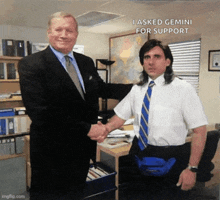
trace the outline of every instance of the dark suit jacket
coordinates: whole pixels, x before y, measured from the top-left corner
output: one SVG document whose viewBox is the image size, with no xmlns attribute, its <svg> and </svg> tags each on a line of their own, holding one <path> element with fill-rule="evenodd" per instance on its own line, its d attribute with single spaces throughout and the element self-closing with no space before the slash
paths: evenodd
<svg viewBox="0 0 220 200">
<path fill-rule="evenodd" d="M 73 52 L 83 79 L 86 91 L 85 96 L 85 100 L 83 100 L 71 79 L 59 61 L 49 47 L 42 51 L 24 58 L 19 63 L 19 68 L 20 84 L 23 102 L 32 121 L 30 132 L 30 147 L 31 159 L 34 154 L 42 155 L 42 161 L 35 163 L 33 159 L 31 165 L 41 167 L 46 169 L 58 165 L 69 164 L 75 160 L 79 160 L 85 157 L 94 157 L 96 150 L 96 142 L 91 140 L 87 135 L 92 124 L 97 123 L 98 107 L 98 97 L 108 97 L 122 99 L 130 90 L 132 85 L 114 84 L 105 84 L 98 74 L 94 66 L 92 59 L 86 56 Z"/>
</svg>

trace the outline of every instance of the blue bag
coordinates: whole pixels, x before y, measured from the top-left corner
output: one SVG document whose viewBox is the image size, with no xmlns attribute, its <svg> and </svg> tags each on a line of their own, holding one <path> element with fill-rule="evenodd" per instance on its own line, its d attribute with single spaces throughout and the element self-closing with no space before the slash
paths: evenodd
<svg viewBox="0 0 220 200">
<path fill-rule="evenodd" d="M 168 160 L 167 161 L 161 158 L 153 157 L 146 157 L 140 158 L 137 156 L 135 156 L 135 160 L 142 174 L 148 176 L 162 176 L 168 173 L 174 164 L 175 164 L 176 160 L 175 158 L 171 158 Z"/>
</svg>

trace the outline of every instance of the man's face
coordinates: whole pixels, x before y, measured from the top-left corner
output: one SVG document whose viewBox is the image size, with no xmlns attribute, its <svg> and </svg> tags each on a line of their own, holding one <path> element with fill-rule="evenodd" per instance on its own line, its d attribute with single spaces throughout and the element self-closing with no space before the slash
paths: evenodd
<svg viewBox="0 0 220 200">
<path fill-rule="evenodd" d="M 166 67 L 170 65 L 170 59 L 166 59 L 163 50 L 158 46 L 156 46 L 149 51 L 144 54 L 144 58 L 143 67 L 145 71 L 149 76 L 151 78 L 154 80 L 161 75 L 166 71 Z"/>
<path fill-rule="evenodd" d="M 68 52 L 72 51 L 74 44 L 75 46 L 76 40 L 78 35 L 77 26 L 73 18 L 71 17 L 67 17 L 63 18 L 62 17 L 58 18 L 53 18 L 51 21 L 51 25 L 47 32 L 48 34 L 49 42 L 52 46 L 54 48 L 58 51 L 59 51 L 65 54 L 70 53 Z"/>
</svg>

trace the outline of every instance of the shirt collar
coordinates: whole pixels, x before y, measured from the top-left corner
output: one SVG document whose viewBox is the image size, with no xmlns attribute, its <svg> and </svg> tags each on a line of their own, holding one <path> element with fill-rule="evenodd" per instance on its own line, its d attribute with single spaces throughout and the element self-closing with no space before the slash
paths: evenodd
<svg viewBox="0 0 220 200">
<path fill-rule="evenodd" d="M 71 52 L 67 53 L 69 54 L 64 54 L 60 52 L 55 49 L 50 45 L 51 50 L 53 51 L 57 58 L 61 61 L 64 57 L 66 55 L 68 55 L 71 59 L 72 61 L 74 58 L 73 53 Z"/>
<path fill-rule="evenodd" d="M 164 74 L 161 75 L 154 80 L 149 77 L 148 84 L 148 86 L 150 82 L 153 81 L 154 81 L 155 85 L 164 85 L 165 83 Z"/>
</svg>

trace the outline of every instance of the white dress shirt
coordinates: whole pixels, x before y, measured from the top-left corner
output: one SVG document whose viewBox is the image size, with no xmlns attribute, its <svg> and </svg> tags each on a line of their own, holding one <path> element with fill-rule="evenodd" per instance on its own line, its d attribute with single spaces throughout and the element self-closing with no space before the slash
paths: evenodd
<svg viewBox="0 0 220 200">
<path fill-rule="evenodd" d="M 149 144 L 159 146 L 176 145 L 180 145 L 184 144 L 189 129 L 196 128 L 208 124 L 206 116 L 204 112 L 203 107 L 199 98 L 195 90 L 192 85 L 183 80 L 176 78 L 169 84 L 165 84 L 164 75 L 162 75 L 155 80 L 154 79 L 155 84 L 152 89 L 152 93 L 151 98 L 149 114 L 149 136 L 148 138 Z M 142 86 L 134 85 L 131 90 L 123 100 L 116 106 L 114 110 L 117 116 L 125 120 L 129 119 L 131 116 L 135 116 L 134 123 L 134 131 L 136 136 L 139 137 L 139 130 L 140 126 L 141 112 L 144 96 L 148 88 L 148 85 L 151 80 L 150 78 L 148 83 Z"/>
</svg>

